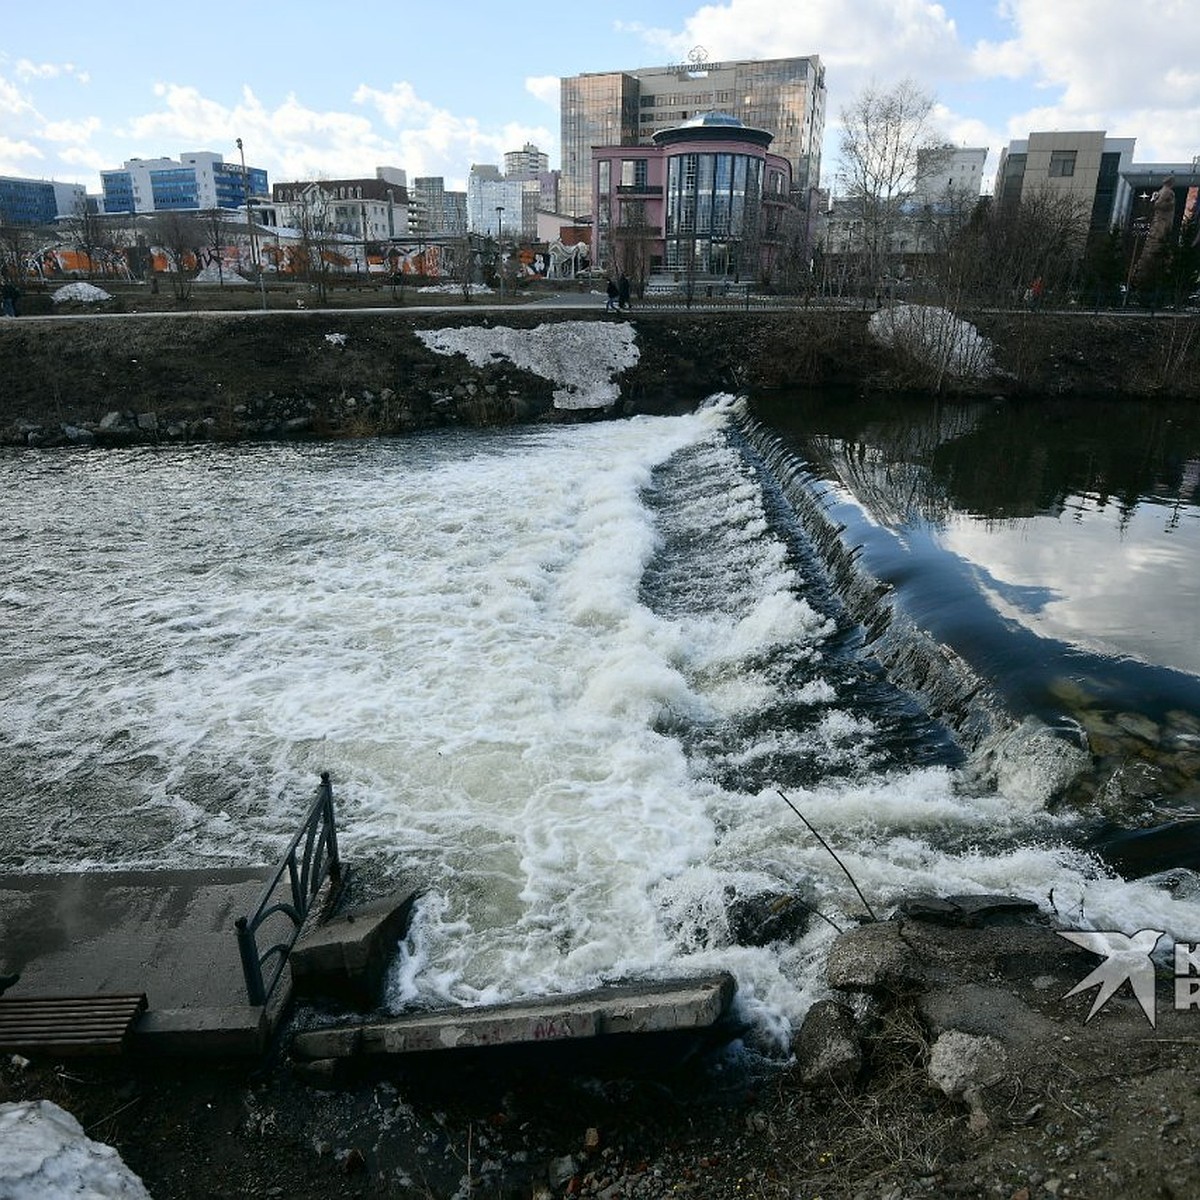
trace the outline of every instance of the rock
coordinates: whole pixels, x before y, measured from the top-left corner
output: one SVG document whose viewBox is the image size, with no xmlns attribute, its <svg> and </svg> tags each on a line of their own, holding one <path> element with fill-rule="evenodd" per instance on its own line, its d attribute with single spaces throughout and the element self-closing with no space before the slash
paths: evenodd
<svg viewBox="0 0 1200 1200">
<path fill-rule="evenodd" d="M 73 425 L 62 425 L 63 435 L 73 444 L 90 446 L 94 444 L 95 436 L 91 430 Z"/>
<path fill-rule="evenodd" d="M 852 1014 L 842 1005 L 830 1000 L 821 1000 L 814 1003 L 806 1015 L 793 1047 L 803 1081 L 809 1084 L 848 1083 L 856 1078 L 861 1068 L 863 1057 Z"/>
<path fill-rule="evenodd" d="M 123 414 L 117 411 L 109 411 L 101 420 L 99 424 L 99 428 L 104 431 L 112 431 L 120 429 L 125 426 L 125 422 Z"/>
<path fill-rule="evenodd" d="M 145 432 L 156 432 L 158 425 L 158 420 L 156 412 L 144 412 L 137 414 L 135 423 L 139 429 Z"/>
<path fill-rule="evenodd" d="M 927 1070 L 932 1081 L 950 1098 L 958 1098 L 1003 1072 L 1007 1064 L 1007 1056 L 1003 1045 L 994 1037 L 973 1035 L 956 1030 L 951 1030 L 939 1036 L 932 1046 Z"/>
<path fill-rule="evenodd" d="M 826 978 L 831 987 L 846 990 L 869 990 L 912 987 L 924 979 L 923 966 L 909 946 L 902 940 L 900 922 L 884 921 L 862 926 L 839 935 L 832 945 L 826 964 Z"/>
<path fill-rule="evenodd" d="M 959 925 L 974 928 L 1032 918 L 1039 913 L 1038 905 L 1016 896 L 986 895 L 957 895 L 941 898 L 930 896 L 917 896 L 904 899 L 897 906 L 898 911 L 909 918 L 950 925 Z"/>
<path fill-rule="evenodd" d="M 761 893 L 756 895 L 736 896 L 728 906 L 727 917 L 731 940 L 736 945 L 761 947 L 777 941 L 796 939 L 806 931 L 811 916 L 809 907 L 796 896 L 789 893 Z"/>
<path fill-rule="evenodd" d="M 1153 745 L 1157 744 L 1161 735 L 1161 730 L 1157 723 L 1142 714 L 1129 712 L 1123 712 L 1116 715 L 1115 722 L 1118 727 L 1134 737 Z"/>
<path fill-rule="evenodd" d="M 548 1181 L 552 1189 L 557 1190 L 566 1185 L 577 1172 L 579 1168 L 578 1162 L 572 1154 L 553 1159 L 547 1164 Z"/>
</svg>

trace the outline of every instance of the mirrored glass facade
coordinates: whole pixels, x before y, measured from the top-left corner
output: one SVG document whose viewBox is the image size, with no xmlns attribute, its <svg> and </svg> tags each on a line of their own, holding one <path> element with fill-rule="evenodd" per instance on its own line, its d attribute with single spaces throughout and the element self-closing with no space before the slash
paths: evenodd
<svg viewBox="0 0 1200 1200">
<path fill-rule="evenodd" d="M 765 130 L 773 135 L 772 151 L 790 162 L 794 188 L 802 192 L 819 186 L 821 145 L 824 129 L 826 94 L 824 70 L 817 55 L 811 57 L 717 63 L 699 62 L 564 78 L 561 85 L 562 185 L 563 210 L 573 215 L 590 215 L 589 162 L 592 146 L 649 145 L 655 133 L 678 126 L 700 114 L 717 111 L 737 117 L 748 127 Z"/>
</svg>

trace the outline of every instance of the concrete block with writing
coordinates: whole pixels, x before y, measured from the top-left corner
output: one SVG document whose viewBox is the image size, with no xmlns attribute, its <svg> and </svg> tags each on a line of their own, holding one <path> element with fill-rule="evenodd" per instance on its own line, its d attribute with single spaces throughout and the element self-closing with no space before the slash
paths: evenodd
<svg viewBox="0 0 1200 1200">
<path fill-rule="evenodd" d="M 382 899 L 340 915 L 305 932 L 292 951 L 290 961 L 293 984 L 297 994 L 322 996 L 342 1001 L 358 1009 L 368 1009 L 379 1005 L 385 975 L 410 922 L 417 892 L 396 892 Z"/>
</svg>

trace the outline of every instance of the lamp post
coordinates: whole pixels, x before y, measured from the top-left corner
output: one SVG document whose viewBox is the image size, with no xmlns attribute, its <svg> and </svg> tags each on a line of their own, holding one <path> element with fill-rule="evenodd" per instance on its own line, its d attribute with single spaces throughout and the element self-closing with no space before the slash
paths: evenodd
<svg viewBox="0 0 1200 1200">
<path fill-rule="evenodd" d="M 496 206 L 497 220 L 497 242 L 498 252 L 497 271 L 499 282 L 500 301 L 503 302 L 504 294 L 504 284 L 502 238 L 502 221 L 504 210 L 504 206 Z"/>
<path fill-rule="evenodd" d="M 251 261 L 258 274 L 262 307 L 265 311 L 267 305 L 265 287 L 261 264 L 258 260 L 251 209 L 248 173 L 246 166 L 242 139 L 238 137 L 235 142 L 240 154 L 244 194 Z"/>
</svg>

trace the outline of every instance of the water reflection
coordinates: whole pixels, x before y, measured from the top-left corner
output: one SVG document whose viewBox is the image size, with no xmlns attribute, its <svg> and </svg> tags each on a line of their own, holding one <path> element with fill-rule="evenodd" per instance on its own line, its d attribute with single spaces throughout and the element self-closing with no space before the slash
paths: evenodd
<svg viewBox="0 0 1200 1200">
<path fill-rule="evenodd" d="M 862 545 L 862 563 L 891 587 L 895 602 L 996 686 L 1014 711 L 1059 722 L 1065 712 L 1100 743 L 1114 727 L 1125 731 L 1117 753 L 1129 755 L 1130 712 L 1149 719 L 1134 754 L 1156 762 L 1162 748 L 1148 731 L 1169 729 L 1176 740 L 1200 708 L 1200 432 L 1200 409 L 1185 404 L 1045 399 L 1033 402 L 863 398 L 826 392 L 757 398 L 754 411 L 808 464 L 831 518 L 847 527 L 844 537 Z M 1197 791 L 1191 770 L 1174 791 Z"/>
</svg>

